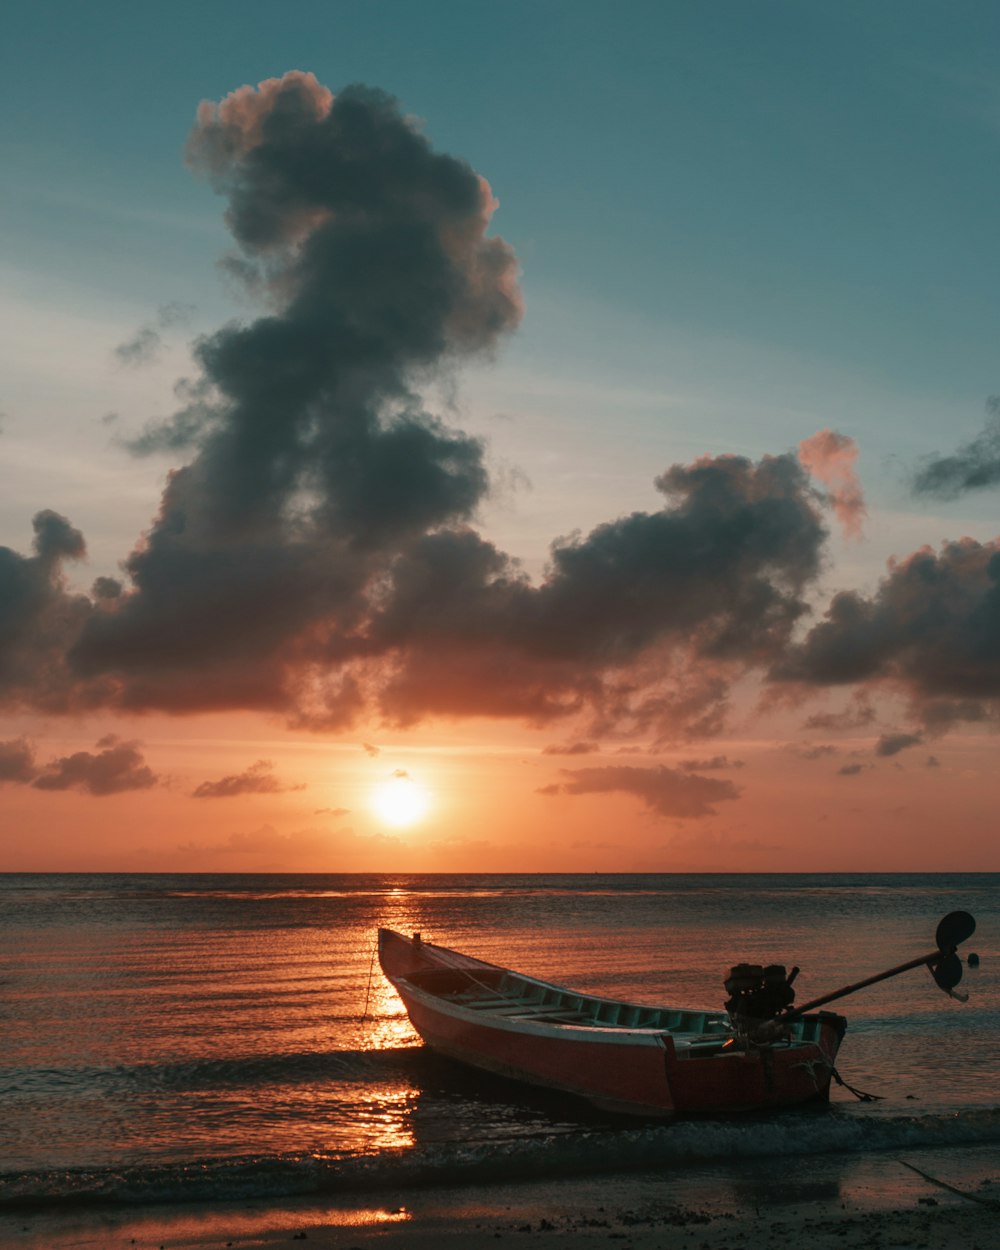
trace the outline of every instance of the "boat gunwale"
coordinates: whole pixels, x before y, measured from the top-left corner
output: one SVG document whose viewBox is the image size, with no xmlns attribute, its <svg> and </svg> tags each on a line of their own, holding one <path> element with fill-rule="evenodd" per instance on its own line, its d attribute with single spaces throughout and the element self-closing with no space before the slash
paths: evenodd
<svg viewBox="0 0 1000 1250">
<path fill-rule="evenodd" d="M 386 975 L 401 995 L 403 990 L 425 1008 L 485 1029 L 572 1041 L 590 1041 L 613 1044 L 666 1047 L 669 1038 L 679 1058 L 711 1054 L 725 1057 L 745 1053 L 741 1048 L 721 1046 L 736 1036 L 728 1019 L 710 1011 L 640 1003 L 588 994 L 425 941 L 417 943 L 393 930 L 380 931 L 440 962 L 410 974 Z M 474 980 L 474 971 L 515 978 L 526 985 L 567 996 L 599 1008 L 601 1004 L 652 1012 L 673 1012 L 688 1016 L 704 1015 L 705 1022 L 722 1026 L 710 1031 L 660 1025 L 633 1025 L 585 1020 L 561 1021 L 551 1018 L 561 1011 L 556 1004 L 536 1018 L 515 1012 L 505 1016 L 477 1005 L 474 999 L 467 1004 L 434 992 L 411 978 L 447 972 L 464 973 Z M 800 1018 L 792 1036 L 767 1042 L 766 1050 L 816 1050 L 819 1038 L 803 1036 L 807 1024 L 816 1023 L 816 1031 L 835 1014 L 822 1012 Z M 498 987 L 482 986 L 496 994 L 499 1006 L 506 1000 L 513 1002 L 515 995 L 502 993 Z"/>
</svg>

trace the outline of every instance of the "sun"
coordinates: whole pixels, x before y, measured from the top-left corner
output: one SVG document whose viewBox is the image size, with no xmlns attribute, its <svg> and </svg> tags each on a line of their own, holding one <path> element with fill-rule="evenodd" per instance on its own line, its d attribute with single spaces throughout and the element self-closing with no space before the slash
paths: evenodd
<svg viewBox="0 0 1000 1250">
<path fill-rule="evenodd" d="M 389 779 L 378 785 L 372 794 L 371 805 L 378 817 L 385 823 L 394 827 L 405 827 L 414 824 L 424 816 L 430 805 L 430 796 L 424 788 L 412 780 L 404 770 L 396 770 Z"/>
</svg>

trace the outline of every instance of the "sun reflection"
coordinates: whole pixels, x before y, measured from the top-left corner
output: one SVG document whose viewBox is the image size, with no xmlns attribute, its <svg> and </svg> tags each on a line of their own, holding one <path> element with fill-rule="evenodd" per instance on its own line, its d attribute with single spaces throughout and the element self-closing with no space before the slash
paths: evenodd
<svg viewBox="0 0 1000 1250">
<path fill-rule="evenodd" d="M 402 1223 L 413 1219 L 412 1212 L 403 1206 L 391 1208 L 374 1207 L 346 1208 L 342 1209 L 328 1208 L 323 1211 L 321 1227 L 329 1226 L 338 1227 L 370 1227 L 388 1224 Z"/>
<path fill-rule="evenodd" d="M 378 979 L 372 982 L 369 1000 L 369 1027 L 363 1039 L 362 1046 L 363 1050 L 381 1050 L 415 1045 L 420 1039 L 413 1028 L 400 998 L 394 987 L 385 980 L 380 971 L 376 973 Z"/>
<path fill-rule="evenodd" d="M 412 1088 L 401 1089 L 377 1088 L 370 1095 L 367 1111 L 360 1116 L 355 1148 L 363 1153 L 413 1147 L 415 1140 L 412 1128 L 412 1106 L 418 1092 Z"/>
<path fill-rule="evenodd" d="M 342 1213 L 348 1218 L 338 1219 L 329 1219 L 328 1223 L 338 1223 L 344 1225 L 374 1225 L 405 1222 L 412 1219 L 412 1214 L 406 1207 L 399 1207 L 391 1210 L 380 1208 L 372 1208 Z"/>
<path fill-rule="evenodd" d="M 412 1212 L 403 1206 L 388 1208 L 381 1206 L 327 1206 L 312 1216 L 301 1207 L 270 1204 L 260 1211 L 242 1211 L 228 1207 L 220 1211 L 209 1208 L 170 1210 L 166 1208 L 154 1215 L 128 1213 L 120 1217 L 115 1227 L 116 1239 L 134 1244 L 161 1243 L 169 1239 L 172 1244 L 206 1244 L 217 1241 L 231 1244 L 236 1237 L 253 1239 L 255 1245 L 271 1244 L 276 1238 L 275 1229 L 298 1230 L 304 1237 L 320 1235 L 326 1229 L 372 1229 L 382 1226 L 405 1223 L 413 1218 Z M 51 1242 L 48 1232 L 36 1236 L 25 1229 L 25 1237 L 17 1243 L 27 1250 L 50 1250 Z"/>
</svg>

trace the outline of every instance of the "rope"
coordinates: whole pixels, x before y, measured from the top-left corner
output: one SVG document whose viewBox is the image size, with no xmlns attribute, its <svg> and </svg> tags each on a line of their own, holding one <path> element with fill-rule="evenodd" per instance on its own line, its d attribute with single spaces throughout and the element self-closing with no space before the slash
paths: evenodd
<svg viewBox="0 0 1000 1250">
<path fill-rule="evenodd" d="M 838 1084 L 853 1094 L 861 1101 L 868 1102 L 883 1100 L 884 1096 L 863 1092 L 846 1082 L 842 1077 L 834 1066 L 830 1065 L 831 1074 Z"/>
<path fill-rule="evenodd" d="M 970 1201 L 995 1209 L 1000 1208 L 1000 1203 L 993 1199 L 981 1197 L 956 1187 L 923 1171 L 905 1160 L 897 1159 L 896 1161 L 913 1171 L 926 1180 Z"/>
<path fill-rule="evenodd" d="M 368 1012 L 372 985 L 374 964 L 378 946 L 377 940 L 373 944 L 366 993 L 364 1009 L 360 1019 L 363 1021 L 368 1018 Z"/>
<path fill-rule="evenodd" d="M 490 986 L 475 976 L 467 962 L 468 957 L 444 948 L 438 947 L 432 943 L 423 943 L 423 945 L 430 946 L 434 949 L 436 959 L 440 961 L 442 966 L 452 968 L 463 973 L 471 983 L 492 994 L 496 994 L 499 992 L 496 986 Z M 507 969 L 500 969 L 496 966 L 490 965 L 491 968 L 495 967 L 502 972 L 507 972 Z M 475 965 L 483 962 L 476 960 Z"/>
</svg>

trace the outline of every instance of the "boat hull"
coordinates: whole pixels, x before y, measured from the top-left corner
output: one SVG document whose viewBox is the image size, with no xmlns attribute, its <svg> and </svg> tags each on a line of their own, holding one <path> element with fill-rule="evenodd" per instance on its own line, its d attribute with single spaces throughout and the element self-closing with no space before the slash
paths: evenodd
<svg viewBox="0 0 1000 1250">
<path fill-rule="evenodd" d="M 502 1004 L 487 1015 L 480 1003 L 461 1004 L 436 992 L 425 974 L 448 968 L 475 981 L 507 972 L 495 965 L 388 930 L 380 930 L 379 953 L 384 973 L 397 990 L 416 1031 L 431 1049 L 467 1065 L 538 1086 L 577 1095 L 604 1109 L 640 1115 L 717 1114 L 794 1106 L 827 1098 L 834 1061 L 845 1026 L 842 1016 L 822 1012 L 807 1025 L 811 1040 L 741 1049 L 725 1044 L 726 1036 L 690 1039 L 661 1028 L 610 1027 L 530 1018 L 530 1011 L 504 1015 Z"/>
</svg>

